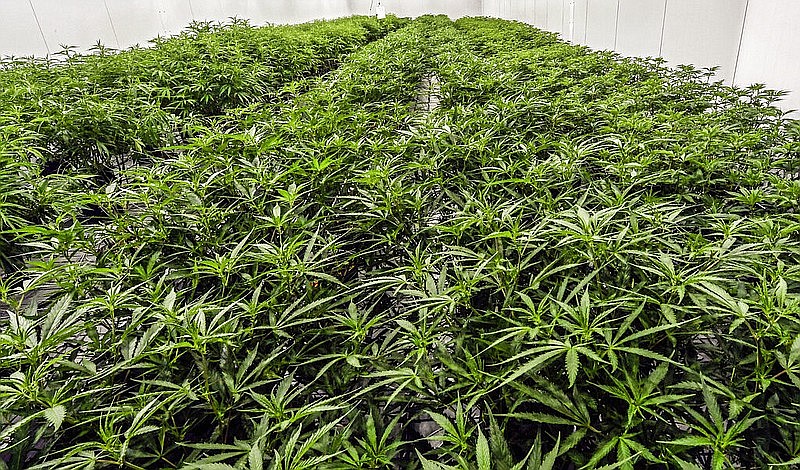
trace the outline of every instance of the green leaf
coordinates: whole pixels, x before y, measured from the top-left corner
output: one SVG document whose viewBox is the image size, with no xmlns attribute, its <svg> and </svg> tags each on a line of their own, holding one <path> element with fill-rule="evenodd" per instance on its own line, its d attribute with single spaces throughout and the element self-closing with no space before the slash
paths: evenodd
<svg viewBox="0 0 800 470">
<path fill-rule="evenodd" d="M 554 468 L 556 459 L 559 454 L 560 446 L 560 441 L 561 435 L 559 434 L 556 442 L 552 450 L 545 455 L 543 459 L 542 464 L 540 468 L 542 470 L 551 470 Z"/>
<path fill-rule="evenodd" d="M 204 464 L 194 465 L 190 467 L 193 470 L 240 470 L 235 467 L 227 464 L 221 463 L 208 463 Z"/>
<path fill-rule="evenodd" d="M 704 400 L 707 409 L 719 433 L 724 432 L 724 418 L 716 397 L 713 395 L 708 387 L 703 387 L 703 394 Z"/>
<path fill-rule="evenodd" d="M 152 425 L 147 425 L 139 428 L 135 431 L 127 435 L 128 439 L 132 439 L 134 437 L 146 434 L 152 432 L 162 429 L 158 426 Z"/>
<path fill-rule="evenodd" d="M 478 436 L 476 452 L 477 462 L 478 466 L 478 470 L 491 470 L 491 458 L 489 444 L 486 438 L 482 432 L 479 427 L 478 432 Z"/>
<path fill-rule="evenodd" d="M 167 311 L 172 312 L 174 311 L 174 306 L 177 296 L 176 292 L 174 290 L 170 290 L 170 291 L 164 299 L 162 305 Z"/>
<path fill-rule="evenodd" d="M 514 463 L 510 448 L 502 430 L 490 408 L 487 407 L 487 412 L 489 416 L 489 422 L 490 426 L 489 433 L 489 441 L 491 454 L 497 470 L 510 470 L 514 467 Z"/>
<path fill-rule="evenodd" d="M 555 416 L 546 413 L 530 412 L 524 413 L 512 413 L 501 415 L 512 418 L 528 420 L 532 422 L 559 425 L 573 425 L 577 424 L 573 420 Z"/>
<path fill-rule="evenodd" d="M 248 457 L 249 470 L 263 470 L 263 456 L 260 448 L 258 444 L 254 444 L 251 448 Z"/>
<path fill-rule="evenodd" d="M 800 360 L 800 334 L 794 340 L 792 344 L 790 349 L 790 353 L 788 358 L 788 362 L 791 366 L 796 363 Z"/>
<path fill-rule="evenodd" d="M 680 367 L 682 365 L 675 361 L 659 353 L 648 350 L 642 348 L 632 347 L 617 347 L 618 350 L 663 362 L 666 362 Z"/>
<path fill-rule="evenodd" d="M 776 464 L 769 464 L 770 467 L 776 467 L 774 466 L 780 467 L 792 465 L 796 465 L 800 464 L 800 456 L 797 457 L 792 459 L 788 461 Z"/>
<path fill-rule="evenodd" d="M 455 427 L 448 418 L 443 415 L 430 411 L 426 412 L 447 434 L 451 436 L 457 436 L 459 435 Z"/>
<path fill-rule="evenodd" d="M 344 357 L 347 363 L 353 367 L 358 368 L 362 367 L 362 365 L 358 357 L 349 355 Z"/>
<path fill-rule="evenodd" d="M 57 405 L 44 411 L 44 416 L 51 425 L 57 430 L 61 427 L 66 414 L 66 410 L 65 406 L 61 405 Z"/>
<path fill-rule="evenodd" d="M 541 367 L 542 367 L 549 361 L 562 353 L 564 349 L 551 349 L 525 364 L 519 368 L 495 387 L 495 389 L 500 388 L 515 380 L 523 375 L 536 370 Z"/>
<path fill-rule="evenodd" d="M 619 437 L 613 437 L 600 446 L 594 453 L 591 458 L 586 464 L 583 469 L 593 468 L 615 448 L 619 442 Z"/>
<path fill-rule="evenodd" d="M 458 470 L 457 467 L 450 466 L 434 461 L 430 461 L 423 456 L 419 451 L 420 450 L 415 450 L 419 459 L 422 464 L 423 470 Z"/>
<path fill-rule="evenodd" d="M 568 375 L 569 385 L 571 387 L 573 387 L 575 383 L 580 365 L 578 354 L 577 350 L 573 346 L 567 350 L 566 355 L 566 367 Z"/>
<path fill-rule="evenodd" d="M 687 436 L 682 438 L 681 438 L 670 441 L 657 441 L 662 443 L 680 446 L 694 447 L 711 446 L 714 444 L 706 437 L 694 436 Z"/>
<path fill-rule="evenodd" d="M 418 331 L 416 327 L 410 322 L 406 320 L 400 319 L 395 320 L 395 322 L 402 328 L 407 331 L 411 333 L 418 333 Z"/>
<path fill-rule="evenodd" d="M 374 420 L 371 414 L 367 416 L 366 423 L 366 427 L 367 441 L 373 448 L 378 449 L 378 442 L 376 429 Z"/>
</svg>

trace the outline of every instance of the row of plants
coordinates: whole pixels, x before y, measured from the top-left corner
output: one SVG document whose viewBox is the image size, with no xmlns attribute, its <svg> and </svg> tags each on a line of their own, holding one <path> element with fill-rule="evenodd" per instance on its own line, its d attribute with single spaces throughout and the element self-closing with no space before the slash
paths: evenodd
<svg viewBox="0 0 800 470">
<path fill-rule="evenodd" d="M 68 48 L 60 56 L 43 59 L 10 59 L 4 62 L 0 74 L 0 123 L 24 123 L 27 128 L 40 134 L 40 146 L 47 151 L 47 161 L 59 166 L 101 169 L 120 159 L 135 157 L 137 153 L 156 150 L 175 141 L 175 134 L 192 125 L 195 118 L 221 115 L 227 109 L 280 100 L 284 85 L 331 71 L 350 52 L 400 26 L 404 22 L 393 17 L 380 23 L 374 18 L 355 17 L 293 26 L 251 27 L 246 21 L 234 20 L 229 24 L 195 23 L 178 36 L 155 39 L 153 47 L 132 49 L 117 54 L 99 45 L 91 55 L 72 54 Z"/>
<path fill-rule="evenodd" d="M 3 178 L 15 183 L 3 187 L 9 201 L 0 205 L 0 232 L 22 227 L 20 221 L 37 222 L 49 209 L 35 203 L 45 197 L 41 192 L 52 190 L 41 183 L 41 178 L 52 174 L 81 173 L 93 176 L 85 179 L 86 191 L 108 182 L 123 168 L 156 160 L 162 155 L 165 147 L 181 144 L 209 119 L 215 119 L 232 109 L 248 106 L 263 108 L 284 100 L 290 100 L 297 91 L 311 85 L 315 79 L 334 69 L 349 53 L 403 25 L 405 20 L 392 17 L 380 22 L 374 18 L 355 17 L 290 26 L 250 27 L 246 21 L 234 20 L 228 24 L 196 23 L 176 37 L 154 39 L 153 47 L 133 49 L 118 53 L 99 46 L 91 55 L 73 54 L 68 48 L 60 56 L 43 59 L 8 59 L 0 63 L 0 124 L 3 130 L 0 151 Z M 4 246 L 10 246 L 9 237 L 0 235 Z M 6 270 L 12 267 L 5 258 L 1 264 Z M 17 164 L 24 165 L 24 171 L 18 171 Z"/>
<path fill-rule="evenodd" d="M 223 116 L 196 121 L 182 143 L 161 149 L 154 164 L 125 169 L 100 188 L 85 185 L 79 175 L 52 175 L 33 199 L 48 201 L 49 217 L 9 232 L 25 243 L 29 264 L 0 282 L 0 300 L 8 305 L 0 341 L 0 460 L 10 468 L 354 469 L 759 468 L 800 463 L 797 408 L 800 367 L 798 190 L 796 168 L 800 127 L 772 105 L 781 94 L 756 87 L 741 90 L 713 82 L 711 73 L 572 46 L 521 23 L 481 18 L 422 17 L 348 55 L 337 69 L 317 79 L 293 81 L 269 106 L 232 103 Z M 427 113 L 418 106 L 419 94 L 438 93 L 441 105 Z M 26 201 L 11 191 L 3 202 L 12 216 Z M 5 155 L 38 151 L 22 138 Z M 28 158 L 13 158 L 21 175 Z"/>
<path fill-rule="evenodd" d="M 338 453 L 317 448 L 322 440 L 339 449 L 349 441 L 342 425 L 332 432 L 334 416 L 363 420 L 355 410 L 346 410 L 339 397 L 321 397 L 305 374 L 316 368 L 330 369 L 341 360 L 301 367 L 316 330 L 302 326 L 333 304 L 347 308 L 348 287 L 340 279 L 349 274 L 349 258 L 323 224 L 325 193 L 347 176 L 352 154 L 336 156 L 331 148 L 352 149 L 351 140 L 382 136 L 387 142 L 408 118 L 426 58 L 426 44 L 438 35 L 435 26 L 423 22 L 370 44 L 350 55 L 341 67 L 292 100 L 264 112 L 243 112 L 250 122 L 241 129 L 218 128 L 213 123 L 189 143 L 164 155 L 157 164 L 130 169 L 99 191 L 76 194 L 51 223 L 36 228 L 37 241 L 29 244 L 37 262 L 7 279 L 5 301 L 12 305 L 9 334 L 2 339 L 3 372 L 21 372 L 3 383 L 6 457 L 10 467 L 72 468 L 127 466 L 131 468 L 224 468 L 223 463 L 247 462 L 251 469 L 267 464 L 277 468 L 315 468 Z M 109 216 L 95 221 L 81 220 L 82 205 L 100 205 Z M 55 320 L 41 336 L 35 318 Z M 338 335 L 318 344 L 312 355 L 338 342 Z M 37 301 L 44 287 L 55 291 L 49 300 Z M 220 120 L 219 127 L 232 125 L 232 118 Z M 319 193 L 312 192 L 309 184 L 319 184 Z"/>
<path fill-rule="evenodd" d="M 443 90 L 436 126 L 449 131 L 441 136 L 442 167 L 451 170 L 440 218 L 446 222 L 430 228 L 456 264 L 479 278 L 470 285 L 471 324 L 463 342 L 476 348 L 463 352 L 462 365 L 478 357 L 487 385 L 464 380 L 463 387 L 490 403 L 484 412 L 502 416 L 499 426 L 511 444 L 491 449 L 510 466 L 507 449 L 524 454 L 540 438 L 558 451 L 556 461 L 591 468 L 755 468 L 798 462 L 796 400 L 798 383 L 793 358 L 800 353 L 798 324 L 798 184 L 796 170 L 800 126 L 771 104 L 782 94 L 757 86 L 737 90 L 709 80 L 712 74 L 688 68 L 669 69 L 656 59 L 634 60 L 569 45 L 546 33 L 536 34 L 524 26 L 483 19 L 463 19 L 456 23 L 468 38 L 467 45 L 444 56 L 437 70 Z M 454 446 L 442 451 L 456 463 L 464 450 Z"/>
</svg>

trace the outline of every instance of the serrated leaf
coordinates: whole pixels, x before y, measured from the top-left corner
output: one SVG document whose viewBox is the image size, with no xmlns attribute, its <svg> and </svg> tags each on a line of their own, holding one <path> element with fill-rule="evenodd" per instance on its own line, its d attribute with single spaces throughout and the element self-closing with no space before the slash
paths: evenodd
<svg viewBox="0 0 800 470">
<path fill-rule="evenodd" d="M 719 432 L 724 431 L 724 419 L 720 407 L 716 398 L 707 387 L 704 387 L 703 392 L 704 401 L 707 409 L 712 419 L 714 424 Z"/>
<path fill-rule="evenodd" d="M 194 465 L 187 467 L 193 470 L 240 470 L 235 467 L 228 464 L 222 463 L 206 463 L 202 464 Z"/>
<path fill-rule="evenodd" d="M 449 466 L 435 461 L 431 461 L 427 459 L 417 450 L 415 450 L 422 465 L 423 470 L 457 470 L 457 467 Z"/>
<path fill-rule="evenodd" d="M 177 296 L 176 291 L 171 289 L 162 302 L 162 306 L 169 312 L 173 312 L 174 306 Z"/>
<path fill-rule="evenodd" d="M 793 366 L 800 358 L 800 335 L 798 335 L 793 342 L 790 349 L 790 353 L 788 359 L 788 363 Z"/>
<path fill-rule="evenodd" d="M 374 448 L 378 449 L 377 440 L 377 434 L 374 420 L 371 414 L 367 416 L 366 425 L 367 442 Z"/>
<path fill-rule="evenodd" d="M 785 305 L 787 297 L 788 288 L 788 284 L 784 278 L 780 278 L 778 284 L 775 289 L 775 294 L 779 305 L 781 306 Z"/>
<path fill-rule="evenodd" d="M 261 451 L 258 445 L 254 444 L 251 448 L 248 454 L 248 458 L 249 470 L 263 470 L 263 456 Z"/>
<path fill-rule="evenodd" d="M 345 357 L 346 362 L 350 365 L 355 368 L 359 368 L 363 366 L 362 365 L 358 357 L 349 355 Z"/>
<path fill-rule="evenodd" d="M 515 380 L 521 376 L 533 371 L 537 370 L 545 365 L 545 363 L 559 355 L 563 352 L 563 349 L 555 349 L 543 353 L 534 359 L 525 364 L 501 382 L 496 388 L 502 387 Z"/>
<path fill-rule="evenodd" d="M 593 468 L 614 449 L 617 445 L 619 441 L 619 437 L 615 437 L 608 440 L 595 451 L 591 458 L 586 464 L 584 468 Z"/>
<path fill-rule="evenodd" d="M 560 425 L 575 425 L 576 423 L 572 420 L 544 413 L 534 412 L 527 412 L 525 413 L 513 413 L 501 415 L 512 418 L 528 420 L 533 422 L 540 423 Z"/>
<path fill-rule="evenodd" d="M 417 328 L 410 322 L 406 320 L 400 319 L 394 321 L 397 323 L 400 327 L 409 332 L 413 333 L 417 333 Z"/>
<path fill-rule="evenodd" d="M 715 449 L 712 458 L 711 470 L 721 470 L 725 468 L 726 460 L 725 455 L 720 451 Z"/>
<path fill-rule="evenodd" d="M 476 455 L 478 467 L 478 470 L 491 470 L 491 458 L 489 445 L 487 440 L 480 428 L 478 430 L 478 437 L 476 451 Z"/>
<path fill-rule="evenodd" d="M 713 444 L 708 438 L 697 436 L 689 436 L 681 438 L 670 441 L 658 441 L 667 444 L 675 445 L 691 447 L 708 446 Z"/>
<path fill-rule="evenodd" d="M 427 413 L 448 435 L 453 436 L 458 436 L 458 432 L 454 426 L 447 417 L 435 412 L 428 411 Z"/>
<path fill-rule="evenodd" d="M 514 468 L 513 458 L 507 441 L 494 415 L 488 410 L 490 426 L 489 433 L 489 441 L 491 454 L 494 462 L 498 470 L 509 470 Z"/>
<path fill-rule="evenodd" d="M 559 454 L 560 448 L 560 440 L 561 436 L 559 432 L 555 445 L 552 450 L 545 455 L 541 465 L 540 470 L 552 470 L 555 464 L 556 459 Z"/>
<path fill-rule="evenodd" d="M 61 405 L 57 405 L 44 411 L 44 415 L 48 422 L 57 430 L 61 427 L 66 414 L 66 410 L 65 406 Z"/>
<path fill-rule="evenodd" d="M 569 348 L 566 353 L 566 367 L 568 375 L 569 385 L 571 387 L 573 387 L 575 383 L 580 365 L 577 349 L 573 348 Z"/>
<path fill-rule="evenodd" d="M 129 438 L 128 439 L 145 434 L 156 431 L 160 429 L 160 427 L 153 425 L 145 425 L 147 426 L 143 426 L 127 436 Z"/>
</svg>

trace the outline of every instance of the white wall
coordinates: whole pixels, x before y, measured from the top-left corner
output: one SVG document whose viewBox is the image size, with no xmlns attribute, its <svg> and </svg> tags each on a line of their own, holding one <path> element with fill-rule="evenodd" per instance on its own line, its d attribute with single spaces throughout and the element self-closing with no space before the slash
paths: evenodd
<svg viewBox="0 0 800 470">
<path fill-rule="evenodd" d="M 662 55 L 673 63 L 689 63 L 705 66 L 721 66 L 717 76 L 731 85 L 734 72 L 739 42 L 741 37 L 747 0 L 668 0 L 667 4 L 662 45 Z"/>
<path fill-rule="evenodd" d="M 0 56 L 42 56 L 60 51 L 63 45 L 75 46 L 83 52 L 99 41 L 112 48 L 125 48 L 138 44 L 144 45 L 154 37 L 178 33 L 192 21 L 224 21 L 233 16 L 250 19 L 254 24 L 275 23 L 292 23 L 368 12 L 369 4 L 362 8 L 363 1 L 343 0 L 0 0 Z"/>
<path fill-rule="evenodd" d="M 38 21 L 33 10 L 28 2 L 8 0 L 4 1 L 0 0 L 0 55 L 8 55 L 13 54 L 18 56 L 43 55 L 49 51 L 43 35 L 38 25 Z"/>
<path fill-rule="evenodd" d="M 614 48 L 624 55 L 633 56 L 658 56 L 661 52 L 661 42 L 664 32 L 664 18 L 667 4 L 667 0 L 621 0 L 619 4 L 619 13 L 617 17 L 617 29 Z"/>
<path fill-rule="evenodd" d="M 744 86 L 754 83 L 764 83 L 771 88 L 791 91 L 781 104 L 786 109 L 800 109 L 800 1 L 796 0 L 484 0 L 483 14 L 521 20 L 546 30 L 561 33 L 563 38 L 598 49 L 614 50 L 624 55 L 635 56 L 662 56 L 672 64 L 693 64 L 699 67 L 719 66 L 717 77 L 729 84 Z M 529 13 L 519 15 L 519 5 Z M 574 22 L 570 39 L 569 21 Z"/>
<path fill-rule="evenodd" d="M 779 0 L 751 0 L 747 13 L 734 83 L 741 87 L 756 82 L 765 82 L 774 89 L 795 90 L 785 101 L 785 105 L 791 109 L 800 110 L 800 25 L 800 2 Z M 800 118 L 800 113 L 795 113 L 796 118 Z"/>
<path fill-rule="evenodd" d="M 483 0 L 381 0 L 382 5 L 386 8 L 387 13 L 391 13 L 401 16 L 407 16 L 414 17 L 427 14 L 444 14 L 453 18 L 457 18 L 467 16 L 477 16 L 482 14 Z M 370 4 L 377 4 L 378 0 L 365 0 L 363 6 L 354 11 L 354 14 L 369 14 L 369 8 Z"/>
<path fill-rule="evenodd" d="M 616 37 L 618 25 L 617 20 L 618 16 L 617 11 L 619 4 L 619 0 L 582 0 L 581 3 L 586 3 L 586 14 L 584 27 L 585 31 L 585 44 L 595 49 L 606 50 L 606 49 L 613 50 L 615 46 Z"/>
</svg>

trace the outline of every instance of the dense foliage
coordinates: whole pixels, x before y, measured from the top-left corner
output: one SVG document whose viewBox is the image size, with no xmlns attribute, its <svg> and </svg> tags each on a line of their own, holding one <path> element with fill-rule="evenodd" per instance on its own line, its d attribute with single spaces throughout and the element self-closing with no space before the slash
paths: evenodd
<svg viewBox="0 0 800 470">
<path fill-rule="evenodd" d="M 0 245 L 4 270 L 0 291 L 0 468 L 356 469 L 753 468 L 800 464 L 800 236 L 799 125 L 773 106 L 781 94 L 758 87 L 732 88 L 712 81 L 713 73 L 576 47 L 520 23 L 489 19 L 424 17 L 411 22 L 352 19 L 276 28 L 200 25 L 151 49 L 69 58 L 70 64 L 11 64 L 0 75 L 0 159 Z M 432 110 L 420 105 L 420 95 L 434 93 L 440 104 Z"/>
<path fill-rule="evenodd" d="M 23 227 L 29 222 L 39 222 L 48 204 L 36 204 L 48 199 L 38 181 L 38 176 L 71 171 L 90 176 L 80 186 L 93 188 L 110 182 L 123 168 L 160 156 L 164 147 L 184 143 L 206 119 L 218 116 L 227 110 L 247 106 L 258 110 L 304 89 L 313 78 L 331 71 L 349 53 L 399 27 L 407 21 L 392 17 L 382 22 L 372 18 L 360 17 L 292 26 L 253 28 L 238 19 L 229 24 L 196 23 L 179 36 L 154 40 L 155 47 L 144 49 L 138 48 L 115 54 L 100 46 L 89 56 L 73 54 L 68 47 L 57 57 L 45 59 L 9 59 L 0 63 L 0 178 L 35 186 L 36 196 L 25 201 L 16 190 L 8 191 L 4 201 L 0 200 L 0 230 Z M 0 235 L 2 254 L 8 253 L 8 240 Z M 0 266 L 9 265 L 7 257 L 0 258 Z M 76 192 L 74 185 L 67 189 L 67 194 Z"/>
</svg>

